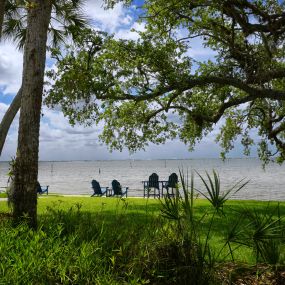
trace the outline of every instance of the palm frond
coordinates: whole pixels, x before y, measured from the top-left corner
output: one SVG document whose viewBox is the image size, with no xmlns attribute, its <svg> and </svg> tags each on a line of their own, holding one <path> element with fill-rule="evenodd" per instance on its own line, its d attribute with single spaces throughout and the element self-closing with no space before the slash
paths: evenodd
<svg viewBox="0 0 285 285">
<path fill-rule="evenodd" d="M 17 48 L 20 50 L 22 50 L 24 47 L 26 39 L 26 28 L 22 28 L 24 29 L 19 30 L 17 34 L 16 32 L 15 38 L 15 42 L 17 43 Z"/>
<path fill-rule="evenodd" d="M 165 197 L 164 201 L 160 200 L 161 204 L 161 210 L 162 216 L 168 219 L 173 220 L 177 220 L 177 222 L 180 218 L 180 198 L 178 195 L 173 198 L 171 198 L 167 196 Z"/>
<path fill-rule="evenodd" d="M 3 38 L 6 39 L 10 39 L 16 43 L 19 50 L 23 48 L 26 36 L 26 28 L 25 28 L 21 19 L 17 19 L 9 18 L 11 19 L 5 21 L 4 23 L 2 33 L 3 31 Z"/>
<path fill-rule="evenodd" d="M 65 39 L 65 32 L 61 30 L 55 28 L 51 26 L 49 29 L 49 33 L 51 40 L 53 48 L 54 47 L 57 47 L 61 44 L 59 43 L 63 43 Z"/>
<path fill-rule="evenodd" d="M 10 39 L 16 43 L 20 50 L 23 46 L 25 40 L 25 36 L 22 34 L 25 32 L 26 26 L 26 12 L 20 2 L 19 3 L 15 1 L 7 1 L 6 3 L 4 19 L 2 31 L 2 37 L 5 39 Z"/>
<path fill-rule="evenodd" d="M 82 9 L 84 2 L 83 0 L 65 0 L 63 1 L 54 1 L 53 6 L 53 11 L 52 13 L 56 16 L 52 17 L 52 18 L 50 27 L 49 28 L 51 43 L 52 47 L 57 47 L 69 36 L 73 37 L 77 34 L 83 29 L 88 27 L 89 20 L 84 14 Z M 24 1 L 14 1 L 8 0 L 6 6 L 6 10 L 3 25 L 2 33 L 2 37 L 11 39 L 16 42 L 19 49 L 23 48 L 25 42 L 26 24 L 27 26 L 26 20 L 27 12 L 24 5 Z M 54 25 L 52 22 L 57 22 Z"/>
<path fill-rule="evenodd" d="M 64 1 L 56 1 L 53 5 L 53 12 L 54 16 L 53 17 L 58 23 L 59 28 L 65 33 L 65 36 L 69 36 L 73 37 L 81 30 L 89 27 L 90 19 L 84 15 L 83 10 L 83 6 L 85 1 L 79 0 L 68 0 Z"/>
<path fill-rule="evenodd" d="M 241 190 L 249 181 L 242 183 L 243 179 L 239 181 L 230 188 L 224 192 L 222 194 L 221 189 L 221 184 L 220 179 L 218 174 L 214 169 L 213 172 L 213 178 L 210 176 L 208 172 L 206 172 L 206 177 L 207 175 L 208 183 L 196 170 L 196 172 L 200 178 L 204 185 L 206 189 L 206 194 L 201 191 L 197 189 L 196 190 L 204 197 L 210 202 L 217 212 L 219 212 L 223 213 L 223 206 L 228 199 L 230 194 L 234 194 Z"/>
</svg>

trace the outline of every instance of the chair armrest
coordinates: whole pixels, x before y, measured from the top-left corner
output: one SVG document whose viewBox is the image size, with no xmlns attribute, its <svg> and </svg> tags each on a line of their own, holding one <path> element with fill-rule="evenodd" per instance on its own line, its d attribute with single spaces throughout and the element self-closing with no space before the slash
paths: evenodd
<svg viewBox="0 0 285 285">
<path fill-rule="evenodd" d="M 129 187 L 122 187 L 122 191 L 122 195 L 126 195 L 126 197 L 127 199 Z M 125 190 L 124 192 L 123 190 L 124 188 Z"/>
<path fill-rule="evenodd" d="M 40 185 L 40 191 L 36 190 L 38 191 L 36 192 L 40 194 L 47 193 L 48 196 L 48 191 L 49 185 L 45 186 Z"/>
<path fill-rule="evenodd" d="M 106 197 L 108 197 L 112 196 L 113 192 L 112 194 L 113 189 L 109 187 L 103 187 L 106 188 Z"/>
<path fill-rule="evenodd" d="M 144 187 L 148 187 L 149 183 L 149 181 L 142 181 L 142 182 L 144 185 Z"/>
</svg>

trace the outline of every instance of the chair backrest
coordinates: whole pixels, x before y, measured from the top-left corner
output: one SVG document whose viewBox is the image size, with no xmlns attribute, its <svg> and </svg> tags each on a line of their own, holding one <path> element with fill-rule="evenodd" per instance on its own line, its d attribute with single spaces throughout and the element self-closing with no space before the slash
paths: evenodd
<svg viewBox="0 0 285 285">
<path fill-rule="evenodd" d="M 149 177 L 149 181 L 148 186 L 152 188 L 155 188 L 159 189 L 159 178 L 157 174 L 156 173 L 152 173 Z"/>
<path fill-rule="evenodd" d="M 94 194 L 102 194 L 102 192 L 99 182 L 95 180 L 92 180 L 91 182 L 93 190 L 94 190 Z"/>
<path fill-rule="evenodd" d="M 177 186 L 178 181 L 178 177 L 176 173 L 172 173 L 169 177 L 167 186 L 172 188 L 176 188 Z"/>
<path fill-rule="evenodd" d="M 114 195 L 122 195 L 122 188 L 120 184 L 117 180 L 113 180 L 112 183 L 112 188 L 114 192 Z"/>
<path fill-rule="evenodd" d="M 42 191 L 42 189 L 40 184 L 37 180 L 37 187 L 36 185 L 37 189 L 37 193 L 41 193 Z"/>
</svg>

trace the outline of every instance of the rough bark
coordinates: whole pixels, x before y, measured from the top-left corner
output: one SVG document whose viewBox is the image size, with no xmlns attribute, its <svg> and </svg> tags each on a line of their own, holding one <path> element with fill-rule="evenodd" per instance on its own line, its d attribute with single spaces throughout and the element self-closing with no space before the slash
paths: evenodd
<svg viewBox="0 0 285 285">
<path fill-rule="evenodd" d="M 5 8 L 6 0 L 0 0 L 0 40 L 2 36 L 2 27 L 4 18 Z"/>
<path fill-rule="evenodd" d="M 16 156 L 14 183 L 15 187 L 13 195 L 13 199 L 14 203 L 13 210 L 14 221 L 17 223 L 27 218 L 27 221 L 31 227 L 36 228 L 37 224 L 37 198 L 36 187 L 38 172 L 39 133 L 44 76 L 46 52 L 47 33 L 51 15 L 51 0 L 34 0 L 32 5 L 28 8 L 27 31 L 24 52 L 22 84 L 22 93 L 20 117 L 19 124 L 18 139 L 17 158 Z"/>
<path fill-rule="evenodd" d="M 20 88 L 17 94 L 6 112 L 0 124 L 0 156 L 1 156 L 5 141 L 10 127 L 16 115 L 20 108 L 21 102 L 21 97 L 22 89 Z"/>
</svg>

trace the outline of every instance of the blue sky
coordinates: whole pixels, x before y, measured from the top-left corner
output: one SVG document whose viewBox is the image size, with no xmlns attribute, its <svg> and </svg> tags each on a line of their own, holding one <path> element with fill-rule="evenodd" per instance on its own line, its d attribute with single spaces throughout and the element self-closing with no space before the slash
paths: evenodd
<svg viewBox="0 0 285 285">
<path fill-rule="evenodd" d="M 164 145 L 155 146 L 151 145 L 144 150 L 131 155 L 127 151 L 110 153 L 105 145 L 102 145 L 98 140 L 98 135 L 101 131 L 102 125 L 94 126 L 87 128 L 78 125 L 71 127 L 66 119 L 61 112 L 49 109 L 43 105 L 43 118 L 41 123 L 40 140 L 40 160 L 67 160 L 126 159 L 130 158 L 134 159 L 171 158 L 192 158 L 219 157 L 220 148 L 214 141 L 215 136 L 217 129 L 200 143 L 193 152 L 189 152 L 186 145 L 177 140 L 168 142 Z M 133 28 L 139 31 L 144 31 L 144 23 L 135 22 L 138 16 L 137 7 L 134 5 L 126 9 L 122 4 L 118 4 L 111 10 L 107 10 L 103 9 L 101 0 L 96 1 L 92 0 L 86 1 L 85 12 L 92 21 L 93 25 L 98 28 L 114 34 L 117 38 L 134 39 L 138 39 L 138 34 L 130 31 Z M 22 53 L 16 49 L 14 44 L 10 42 L 2 42 L 0 45 L 0 117 L 1 119 L 8 107 L 20 86 L 22 73 Z M 9 160 L 16 154 L 18 120 L 18 114 L 9 132 L 3 152 L 0 160 Z M 204 49 L 198 39 L 192 43 L 192 50 L 188 53 L 197 60 L 206 60 L 214 55 L 210 50 Z M 230 155 L 232 157 L 241 157 L 242 153 L 241 146 L 238 144 Z M 135 4 L 141 5 L 143 1 L 136 1 Z"/>
</svg>

